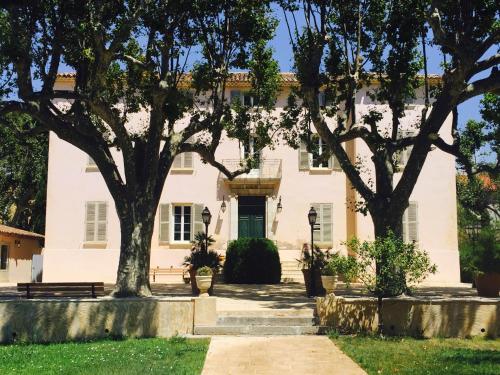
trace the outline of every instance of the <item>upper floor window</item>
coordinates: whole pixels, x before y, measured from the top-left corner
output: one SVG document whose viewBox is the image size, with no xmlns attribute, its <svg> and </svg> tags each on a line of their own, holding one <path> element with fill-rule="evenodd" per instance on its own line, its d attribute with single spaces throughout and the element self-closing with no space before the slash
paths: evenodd
<svg viewBox="0 0 500 375">
<path fill-rule="evenodd" d="M 176 155 L 172 164 L 172 169 L 175 170 L 192 170 L 193 168 L 193 153 L 189 152 L 187 152 Z"/>
<path fill-rule="evenodd" d="M 88 156 L 87 158 L 87 162 L 85 170 L 87 171 L 85 172 L 94 172 L 99 171 L 99 170 L 96 163 L 93 159 L 92 157 Z"/>
<path fill-rule="evenodd" d="M 302 141 L 299 148 L 299 170 L 322 169 L 329 169 L 340 170 L 340 165 L 337 159 L 332 155 L 329 156 L 327 146 L 318 135 L 313 135 L 311 141 L 312 145 L 309 151 L 306 142 Z"/>
<path fill-rule="evenodd" d="M 395 153 L 395 161 L 397 165 L 397 171 L 402 171 L 406 165 L 412 152 L 413 146 L 409 146 Z M 406 130 L 398 132 L 398 138 L 410 137 L 411 136 L 415 135 L 415 132 L 411 130 Z"/>
<path fill-rule="evenodd" d="M 262 152 L 257 147 L 255 137 L 251 136 L 248 141 L 240 143 L 240 152 L 241 150 L 240 158 L 244 160 L 251 158 L 253 159 L 253 167 L 258 169 L 262 156 Z"/>
</svg>

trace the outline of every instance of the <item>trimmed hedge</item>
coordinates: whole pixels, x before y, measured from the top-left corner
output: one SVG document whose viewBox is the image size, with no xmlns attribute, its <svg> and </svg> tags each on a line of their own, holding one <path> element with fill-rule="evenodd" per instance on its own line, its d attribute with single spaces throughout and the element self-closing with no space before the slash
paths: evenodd
<svg viewBox="0 0 500 375">
<path fill-rule="evenodd" d="M 278 250 L 275 244 L 268 239 L 262 238 L 242 238 L 230 242 L 226 253 L 226 257 L 223 270 L 224 279 L 226 283 L 245 284 L 276 284 L 280 282 L 281 278 L 281 264 Z"/>
</svg>

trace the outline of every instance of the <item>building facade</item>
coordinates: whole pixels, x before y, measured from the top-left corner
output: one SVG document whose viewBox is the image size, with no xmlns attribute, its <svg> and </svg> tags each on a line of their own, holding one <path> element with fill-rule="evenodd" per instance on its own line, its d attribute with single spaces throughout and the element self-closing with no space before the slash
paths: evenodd
<svg viewBox="0 0 500 375">
<path fill-rule="evenodd" d="M 259 153 L 259 165 L 250 172 L 231 181 L 210 165 L 203 164 L 197 154 L 186 153 L 177 157 L 167 179 L 158 209 L 152 243 L 151 268 L 179 267 L 190 250 L 194 234 L 205 229 L 201 219 L 201 211 L 206 205 L 213 215 L 208 231 L 216 240 L 214 248 L 224 253 L 229 241 L 245 236 L 266 237 L 276 242 L 283 261 L 297 260 L 304 244 L 310 242 L 310 229 L 306 215 L 312 205 L 318 212 L 319 231 L 315 232 L 315 242 L 321 247 L 345 252 L 344 242 L 354 236 L 363 239 L 373 239 L 373 225 L 370 217 L 353 211 L 356 195 L 335 159 L 321 160 L 318 155 L 309 153 L 303 144 L 297 151 L 281 143 L 272 149 L 266 148 Z M 86 154 L 51 133 L 50 137 L 46 231 L 46 245 L 44 251 L 44 281 L 115 281 L 119 254 L 120 238 L 119 223 L 111 196 L 96 166 Z M 417 240 L 421 248 L 426 250 L 439 270 L 426 281 L 431 284 L 452 285 L 460 282 L 458 252 L 455 177 L 455 159 L 437 149 L 430 153 L 412 196 L 403 223 L 405 240 Z M 244 144 L 223 138 L 215 157 L 230 169 L 237 169 L 241 159 L 254 152 L 252 139 Z M 235 74 L 228 84 L 228 97 L 238 97 L 251 105 L 251 98 L 244 93 L 251 88 L 246 74 Z M 362 141 L 352 141 L 345 146 L 350 157 L 363 159 L 367 166 L 364 178 L 369 179 L 373 173 L 370 167 L 370 153 Z M 359 92 L 357 109 L 360 117 L 371 109 L 384 110 L 384 105 L 372 102 L 366 89 Z M 410 131 L 421 113 L 423 101 L 418 99 L 408 105 L 403 124 Z M 277 114 L 284 107 L 291 88 L 295 83 L 294 75 L 285 73 L 276 109 Z M 70 73 L 58 76 L 57 89 L 72 88 L 73 77 Z M 451 118 L 443 128 L 442 138 L 450 139 Z M 387 110 L 383 122 L 391 124 Z M 320 152 L 323 146 L 320 139 L 316 138 Z M 400 156 L 403 165 L 407 153 L 403 152 Z M 115 151 L 116 160 L 120 159 L 119 153 Z"/>
</svg>

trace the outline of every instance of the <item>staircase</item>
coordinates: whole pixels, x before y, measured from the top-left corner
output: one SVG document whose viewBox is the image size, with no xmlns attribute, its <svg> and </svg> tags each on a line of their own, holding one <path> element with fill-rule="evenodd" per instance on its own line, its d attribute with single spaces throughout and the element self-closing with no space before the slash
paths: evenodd
<svg viewBox="0 0 500 375">
<path fill-rule="evenodd" d="M 247 335 L 251 336 L 280 335 L 313 335 L 325 333 L 325 327 L 318 326 L 313 309 L 307 308 L 301 309 L 274 309 L 251 311 L 218 311 L 216 325 L 212 326 L 194 326 L 194 335 Z"/>
<path fill-rule="evenodd" d="M 296 260 L 286 260 L 281 262 L 282 274 L 281 281 L 286 283 L 289 282 L 294 282 L 303 283 L 304 280 L 301 268 L 299 262 Z"/>
</svg>

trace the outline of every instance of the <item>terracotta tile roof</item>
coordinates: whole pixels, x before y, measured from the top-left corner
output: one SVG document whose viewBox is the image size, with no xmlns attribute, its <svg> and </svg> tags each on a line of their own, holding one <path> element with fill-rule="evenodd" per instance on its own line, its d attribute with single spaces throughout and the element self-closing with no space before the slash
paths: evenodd
<svg viewBox="0 0 500 375">
<path fill-rule="evenodd" d="M 39 238 L 44 238 L 44 236 L 43 235 L 12 227 L 0 224 L 0 234 L 4 234 L 20 236 L 26 237 Z"/>
<path fill-rule="evenodd" d="M 229 86 L 233 85 L 249 85 L 251 81 L 248 72 L 233 72 L 227 82 Z M 281 72 L 280 75 L 282 79 L 282 83 L 285 85 L 293 85 L 298 83 L 295 73 L 289 72 Z M 65 79 L 71 79 L 76 76 L 76 72 L 63 72 L 57 74 L 58 78 Z M 435 82 L 439 81 L 441 78 L 441 76 L 437 74 L 430 74 L 429 77 L 430 81 Z M 185 78 L 190 77 L 190 74 L 187 74 Z M 374 80 L 376 80 L 374 75 Z"/>
</svg>

